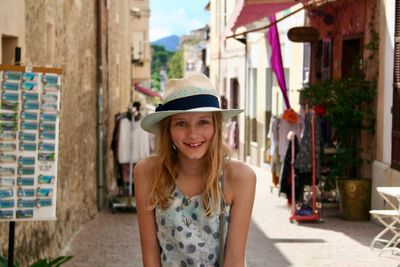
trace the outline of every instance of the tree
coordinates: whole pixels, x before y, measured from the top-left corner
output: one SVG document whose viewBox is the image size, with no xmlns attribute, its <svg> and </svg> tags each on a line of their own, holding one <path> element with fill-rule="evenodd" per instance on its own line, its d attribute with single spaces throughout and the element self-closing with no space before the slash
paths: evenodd
<svg viewBox="0 0 400 267">
<path fill-rule="evenodd" d="M 178 78 L 182 78 L 183 76 L 183 51 L 178 49 L 172 57 L 168 65 L 168 77 Z"/>
<path fill-rule="evenodd" d="M 152 83 L 151 87 L 156 90 L 160 92 L 160 72 L 162 71 L 166 71 L 168 67 L 168 63 L 170 59 L 174 53 L 172 52 L 166 51 L 164 47 L 163 46 L 155 45 L 151 45 L 152 51 L 151 71 Z"/>
</svg>

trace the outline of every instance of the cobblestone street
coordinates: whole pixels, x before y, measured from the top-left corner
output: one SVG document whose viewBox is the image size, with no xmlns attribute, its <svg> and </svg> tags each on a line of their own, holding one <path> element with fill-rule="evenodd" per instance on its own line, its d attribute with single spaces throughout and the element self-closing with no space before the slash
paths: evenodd
<svg viewBox="0 0 400 267">
<path fill-rule="evenodd" d="M 325 221 L 321 223 L 306 223 L 296 224 L 289 221 L 290 212 L 286 204 L 286 199 L 278 196 L 277 189 L 270 191 L 271 177 L 269 171 L 258 168 L 254 168 L 258 176 L 256 197 L 247 247 L 247 263 L 249 267 L 262 267 L 266 266 L 277 267 L 295 266 L 370 267 L 395 267 L 400 265 L 400 256 L 394 255 L 388 252 L 379 256 L 377 251 L 371 251 L 369 247 L 371 241 L 376 234 L 382 230 L 382 226 L 371 222 L 353 222 L 341 220 L 335 208 L 324 209 L 321 216 Z M 83 267 L 138 267 L 142 266 L 136 214 L 122 211 L 114 214 L 108 208 L 103 210 L 91 221 L 84 225 L 72 239 L 63 252 L 64 255 L 73 255 L 73 259 L 64 266 L 68 267 L 72 266 Z"/>
</svg>

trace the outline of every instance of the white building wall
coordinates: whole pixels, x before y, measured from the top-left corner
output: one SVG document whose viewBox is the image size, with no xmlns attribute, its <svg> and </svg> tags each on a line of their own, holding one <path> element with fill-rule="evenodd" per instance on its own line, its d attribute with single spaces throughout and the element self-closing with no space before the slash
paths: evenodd
<svg viewBox="0 0 400 267">
<path fill-rule="evenodd" d="M 303 54 L 303 43 L 294 43 L 288 39 L 287 34 L 290 28 L 295 27 L 304 26 L 305 15 L 304 11 L 301 11 L 296 14 L 289 17 L 278 23 L 277 25 L 279 32 L 281 45 L 282 55 L 283 64 L 284 68 L 288 70 L 285 74 L 289 73 L 286 78 L 286 84 L 288 92 L 289 101 L 292 109 L 298 112 L 300 108 L 299 101 L 299 91 L 302 87 Z M 282 12 L 278 14 L 277 19 L 283 16 L 287 15 L 287 12 Z M 290 9 L 294 10 L 299 7 L 293 7 Z M 283 103 L 283 97 L 281 101 Z"/>
<path fill-rule="evenodd" d="M 393 104 L 393 77 L 394 37 L 395 5 L 395 1 L 389 0 L 383 0 L 378 2 L 380 3 L 380 16 L 381 20 L 379 32 L 380 33 L 379 62 L 380 62 L 378 83 L 376 129 L 376 159 L 373 164 L 372 177 L 372 201 L 371 205 L 372 209 L 381 209 L 386 207 L 382 199 L 376 192 L 376 187 L 381 186 L 400 186 L 400 172 L 394 169 L 390 168 L 392 148 L 392 117 L 391 108 Z"/>
<path fill-rule="evenodd" d="M 250 163 L 261 166 L 264 161 L 267 142 L 266 138 L 269 130 L 269 115 L 281 115 L 286 108 L 282 93 L 275 76 L 271 69 L 270 63 L 271 49 L 269 42 L 266 36 L 268 29 L 264 31 L 248 34 L 249 68 L 257 68 L 257 86 L 256 99 L 257 113 L 255 117 L 257 126 L 257 142 L 250 142 Z M 281 46 L 282 59 L 285 75 L 288 98 L 292 108 L 299 113 L 300 108 L 299 101 L 299 90 L 302 86 L 303 50 L 303 43 L 292 43 L 287 37 L 287 33 L 290 28 L 304 25 L 304 12 L 302 11 L 283 20 L 277 24 Z M 287 15 L 288 11 L 277 13 L 277 19 Z M 250 86 L 250 99 L 254 99 L 252 89 Z M 250 81 L 249 85 L 254 84 L 251 80 L 253 76 L 249 76 Z M 254 115 L 250 112 L 250 120 L 254 119 Z M 249 103 L 252 108 L 254 103 Z"/>
<path fill-rule="evenodd" d="M 383 78 L 380 82 L 381 88 L 384 90 L 379 90 L 379 98 L 382 98 L 382 105 L 383 113 L 379 114 L 382 119 L 377 120 L 382 123 L 382 127 L 377 127 L 383 129 L 383 135 L 381 139 L 383 140 L 382 149 L 382 161 L 386 164 L 390 164 L 391 160 L 391 143 L 392 121 L 392 116 L 391 109 L 393 101 L 393 93 L 392 89 L 393 81 L 393 71 L 394 63 L 393 65 L 394 51 L 394 33 L 395 1 L 384 1 L 385 3 L 384 15 L 380 17 L 385 20 L 381 27 L 388 27 L 381 29 L 381 35 L 383 39 L 382 50 L 384 59 L 383 60 L 384 64 L 380 64 L 380 70 L 379 72 Z"/>
<path fill-rule="evenodd" d="M 247 34 L 247 52 L 246 45 L 233 38 L 220 39 L 225 35 L 231 35 L 225 28 L 231 17 L 236 7 L 235 1 L 213 0 L 210 5 L 211 52 L 210 77 L 222 94 L 227 92 L 228 104 L 230 100 L 230 80 L 236 78 L 239 84 L 239 107 L 245 109 L 244 114 L 239 116 L 239 146 L 238 157 L 257 165 L 261 165 L 264 159 L 266 144 L 266 137 L 269 126 L 267 117 L 271 114 L 280 115 L 285 108 L 282 95 L 275 78 L 271 73 L 269 61 L 270 55 L 270 47 L 265 35 L 266 30 Z M 302 86 L 303 45 L 290 42 L 286 36 L 287 32 L 291 27 L 304 25 L 304 12 L 302 11 L 278 23 L 278 29 L 280 33 L 283 63 L 287 77 L 287 85 L 290 101 L 296 111 L 299 109 L 298 102 L 299 95 L 298 91 Z M 264 19 L 247 27 L 256 27 L 268 25 L 268 21 Z M 256 137 L 257 141 L 253 141 L 251 123 L 257 124 Z M 286 15 L 289 10 L 277 15 L 277 19 Z M 245 26 L 236 31 L 246 30 Z"/>
</svg>

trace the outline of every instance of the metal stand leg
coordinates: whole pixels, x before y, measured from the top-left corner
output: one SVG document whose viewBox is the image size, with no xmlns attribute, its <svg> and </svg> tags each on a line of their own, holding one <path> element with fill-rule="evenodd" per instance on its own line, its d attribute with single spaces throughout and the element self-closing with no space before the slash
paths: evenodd
<svg viewBox="0 0 400 267">
<path fill-rule="evenodd" d="M 10 221 L 9 226 L 9 237 L 8 254 L 8 267 L 13 267 L 14 265 L 14 249 L 15 231 L 15 221 Z"/>
</svg>

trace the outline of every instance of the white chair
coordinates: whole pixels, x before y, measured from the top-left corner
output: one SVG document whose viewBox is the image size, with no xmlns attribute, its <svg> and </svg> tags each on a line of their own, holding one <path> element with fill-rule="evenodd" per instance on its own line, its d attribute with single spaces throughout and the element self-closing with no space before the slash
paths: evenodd
<svg viewBox="0 0 400 267">
<path fill-rule="evenodd" d="M 394 250 L 400 253 L 400 249 L 396 247 L 400 242 L 400 214 L 399 210 L 395 209 L 388 210 L 370 210 L 370 214 L 386 227 L 380 232 L 372 241 L 370 246 L 372 251 L 375 247 L 377 243 L 387 244 L 382 248 L 380 249 L 379 254 L 380 254 L 386 250 Z"/>
</svg>

